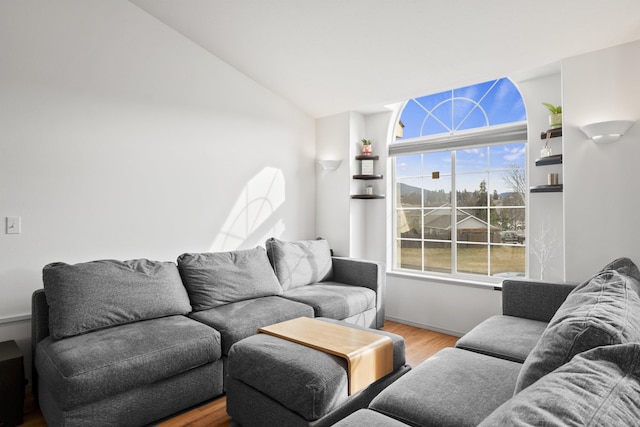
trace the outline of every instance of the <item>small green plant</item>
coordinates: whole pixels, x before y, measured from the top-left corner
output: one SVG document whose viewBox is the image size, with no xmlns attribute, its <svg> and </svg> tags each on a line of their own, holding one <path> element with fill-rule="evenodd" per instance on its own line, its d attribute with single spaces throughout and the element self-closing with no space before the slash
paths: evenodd
<svg viewBox="0 0 640 427">
<path fill-rule="evenodd" d="M 372 143 L 372 141 L 364 138 L 362 139 L 361 140 L 362 145 L 371 145 Z"/>
<path fill-rule="evenodd" d="M 549 110 L 550 114 L 554 115 L 557 114 L 561 114 L 562 112 L 562 106 L 555 106 L 549 103 L 547 103 L 543 102 L 542 104 Z"/>
</svg>

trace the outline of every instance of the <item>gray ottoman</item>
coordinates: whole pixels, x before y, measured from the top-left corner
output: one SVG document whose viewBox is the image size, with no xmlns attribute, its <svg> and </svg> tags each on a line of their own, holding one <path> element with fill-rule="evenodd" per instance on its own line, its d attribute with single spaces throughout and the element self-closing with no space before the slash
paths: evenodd
<svg viewBox="0 0 640 427">
<path fill-rule="evenodd" d="M 360 408 L 365 408 L 378 393 L 410 369 L 405 360 L 404 339 L 399 335 L 365 328 L 330 319 L 319 318 L 321 320 L 378 333 L 390 337 L 394 347 L 393 372 L 353 395 L 348 396 L 348 383 L 345 360 L 327 353 L 266 334 L 257 334 L 242 340 L 233 345 L 229 353 L 227 387 L 227 411 L 231 418 L 245 427 L 264 426 L 329 426 Z"/>
</svg>

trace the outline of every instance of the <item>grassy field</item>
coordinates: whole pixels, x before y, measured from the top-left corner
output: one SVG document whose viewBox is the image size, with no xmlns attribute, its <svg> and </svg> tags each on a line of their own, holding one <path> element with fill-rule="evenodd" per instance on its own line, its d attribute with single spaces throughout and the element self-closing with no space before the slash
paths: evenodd
<svg viewBox="0 0 640 427">
<path fill-rule="evenodd" d="M 525 250 L 523 246 L 510 245 L 506 246 L 491 246 L 491 275 L 508 272 L 525 272 Z M 487 247 L 473 245 L 461 246 L 458 250 L 458 272 L 488 275 L 488 251 Z M 426 248 L 425 253 L 425 271 L 442 272 L 451 273 L 451 253 L 449 248 Z M 401 248 L 399 264 L 401 268 L 421 269 L 421 250 L 417 248 Z"/>
</svg>

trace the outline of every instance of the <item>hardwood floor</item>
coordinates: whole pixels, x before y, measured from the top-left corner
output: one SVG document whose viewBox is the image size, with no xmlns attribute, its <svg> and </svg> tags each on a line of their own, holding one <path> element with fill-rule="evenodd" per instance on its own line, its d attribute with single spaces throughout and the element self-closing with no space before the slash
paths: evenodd
<svg viewBox="0 0 640 427">
<path fill-rule="evenodd" d="M 386 321 L 383 330 L 403 336 L 405 340 L 407 364 L 415 366 L 435 353 L 445 347 L 452 347 L 459 338 L 395 322 Z M 159 424 L 159 426 L 168 427 L 188 426 L 193 427 L 228 427 L 232 425 L 226 411 L 226 397 L 223 396 L 179 415 L 173 417 Z M 25 413 L 23 426 L 32 427 L 46 426 L 44 419 L 36 406 L 32 395 L 28 392 L 25 403 Z"/>
</svg>

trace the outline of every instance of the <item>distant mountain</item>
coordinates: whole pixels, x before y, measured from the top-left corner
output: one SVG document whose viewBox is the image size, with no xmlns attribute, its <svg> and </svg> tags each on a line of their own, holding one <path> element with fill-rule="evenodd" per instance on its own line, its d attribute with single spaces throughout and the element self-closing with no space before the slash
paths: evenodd
<svg viewBox="0 0 640 427">
<path fill-rule="evenodd" d="M 400 183 L 398 186 L 400 196 L 404 205 L 413 205 L 420 206 L 421 202 L 421 192 L 424 191 L 424 196 L 426 199 L 436 203 L 431 203 L 430 205 L 438 204 L 438 203 L 445 204 L 451 202 L 444 191 L 445 190 L 436 191 L 423 189 L 404 183 Z M 514 192 L 504 192 L 498 194 L 498 199 L 503 200 L 508 198 L 517 193 Z"/>
</svg>

